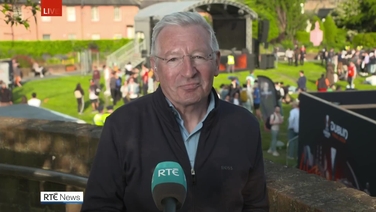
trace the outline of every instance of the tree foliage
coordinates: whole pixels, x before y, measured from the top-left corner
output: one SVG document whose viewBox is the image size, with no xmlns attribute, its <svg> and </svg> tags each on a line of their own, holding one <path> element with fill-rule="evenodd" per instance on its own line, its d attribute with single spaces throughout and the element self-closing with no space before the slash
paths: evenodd
<svg viewBox="0 0 376 212">
<path fill-rule="evenodd" d="M 305 15 L 301 13 L 302 7 L 301 9 L 301 4 L 305 4 L 305 0 L 245 0 L 246 4 L 251 7 L 256 6 L 258 14 L 260 10 L 267 14 L 271 14 L 271 15 L 276 21 L 277 26 L 280 34 L 284 33 L 287 37 L 292 39 L 297 31 L 305 28 L 307 19 Z"/>
<path fill-rule="evenodd" d="M 355 30 L 359 32 L 371 32 L 376 31 L 376 0 L 360 0 L 356 1 L 350 0 L 345 0 L 336 7 L 332 13 L 335 21 L 338 27 L 345 28 L 351 30 Z"/>
<path fill-rule="evenodd" d="M 22 25 L 27 29 L 29 26 L 29 18 L 34 17 L 34 21 L 36 21 L 36 17 L 37 11 L 41 10 L 40 9 L 38 3 L 31 0 L 27 0 L 22 4 L 19 3 L 18 0 L 0 0 L 1 8 L 2 6 L 1 11 L 4 15 L 4 19 L 5 23 L 10 25 L 11 26 L 18 25 Z M 17 11 L 21 9 L 20 6 L 24 6 L 25 8 L 30 9 L 32 13 L 32 17 L 26 17 L 24 18 L 17 14 Z"/>
<path fill-rule="evenodd" d="M 325 19 L 325 22 L 323 23 L 324 27 L 324 36 L 325 42 L 329 45 L 333 46 L 334 45 L 336 41 L 337 33 L 338 30 L 336 25 L 333 19 L 329 14 Z"/>
<path fill-rule="evenodd" d="M 262 7 L 257 4 L 256 5 L 256 0 L 243 0 L 245 1 L 240 1 L 241 3 L 246 4 L 249 8 L 253 10 L 258 14 L 260 20 L 261 19 L 265 19 L 269 20 L 269 29 L 268 40 L 271 40 L 277 38 L 280 34 L 278 26 L 278 22 L 276 21 L 274 13 L 271 12 Z M 253 38 L 257 38 L 258 32 L 258 22 L 254 20 L 252 26 Z"/>
</svg>

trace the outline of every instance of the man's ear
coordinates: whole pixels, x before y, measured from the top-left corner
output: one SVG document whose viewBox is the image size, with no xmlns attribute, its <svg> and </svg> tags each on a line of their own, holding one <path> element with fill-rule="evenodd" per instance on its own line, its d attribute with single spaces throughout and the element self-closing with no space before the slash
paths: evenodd
<svg viewBox="0 0 376 212">
<path fill-rule="evenodd" d="M 221 56 L 220 51 L 218 51 L 216 52 L 215 63 L 215 67 L 214 76 L 218 76 L 219 72 L 220 64 L 220 58 Z"/>
<path fill-rule="evenodd" d="M 157 66 L 156 62 L 154 57 L 150 57 L 150 63 L 152 70 L 153 68 L 153 73 L 155 76 L 156 81 L 159 82 L 159 78 Z"/>
</svg>

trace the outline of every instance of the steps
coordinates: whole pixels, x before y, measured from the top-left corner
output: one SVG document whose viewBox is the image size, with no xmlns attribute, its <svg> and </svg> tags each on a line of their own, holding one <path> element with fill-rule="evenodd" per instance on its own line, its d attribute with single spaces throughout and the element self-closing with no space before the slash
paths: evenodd
<svg viewBox="0 0 376 212">
<path fill-rule="evenodd" d="M 134 39 L 136 40 L 131 41 L 111 54 L 107 56 L 107 66 L 112 68 L 112 67 L 116 66 L 120 68 L 121 69 L 123 69 L 128 62 L 131 62 L 133 68 L 139 65 L 144 62 L 146 58 L 142 58 L 142 56 L 141 51 L 147 48 L 145 48 L 146 44 L 144 40 L 140 40 Z"/>
</svg>

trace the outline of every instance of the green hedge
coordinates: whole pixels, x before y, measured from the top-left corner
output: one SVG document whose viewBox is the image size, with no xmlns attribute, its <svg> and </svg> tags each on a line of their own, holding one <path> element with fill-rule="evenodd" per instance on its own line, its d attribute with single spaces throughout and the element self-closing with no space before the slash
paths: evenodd
<svg viewBox="0 0 376 212">
<path fill-rule="evenodd" d="M 33 58 L 41 58 L 45 53 L 51 56 L 58 55 L 66 55 L 73 52 L 82 50 L 83 49 L 87 49 L 91 47 L 96 48 L 101 52 L 112 52 L 118 49 L 129 42 L 129 39 L 121 39 L 117 40 L 69 40 L 47 41 L 0 41 L 0 58 L 10 58 L 16 55 L 25 55 L 29 56 Z"/>
<path fill-rule="evenodd" d="M 376 45 L 376 33 L 362 33 L 355 35 L 353 38 L 352 43 L 354 47 L 357 46 L 363 46 L 365 48 L 374 48 Z"/>
</svg>

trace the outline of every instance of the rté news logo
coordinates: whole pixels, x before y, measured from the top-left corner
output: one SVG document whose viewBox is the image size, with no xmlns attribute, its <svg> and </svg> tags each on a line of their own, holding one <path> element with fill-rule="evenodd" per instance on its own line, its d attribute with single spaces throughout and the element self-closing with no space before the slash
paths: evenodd
<svg viewBox="0 0 376 212">
<path fill-rule="evenodd" d="M 43 204 L 82 204 L 83 202 L 83 192 L 63 192 L 54 191 L 50 192 L 40 192 L 40 202 Z"/>
</svg>

